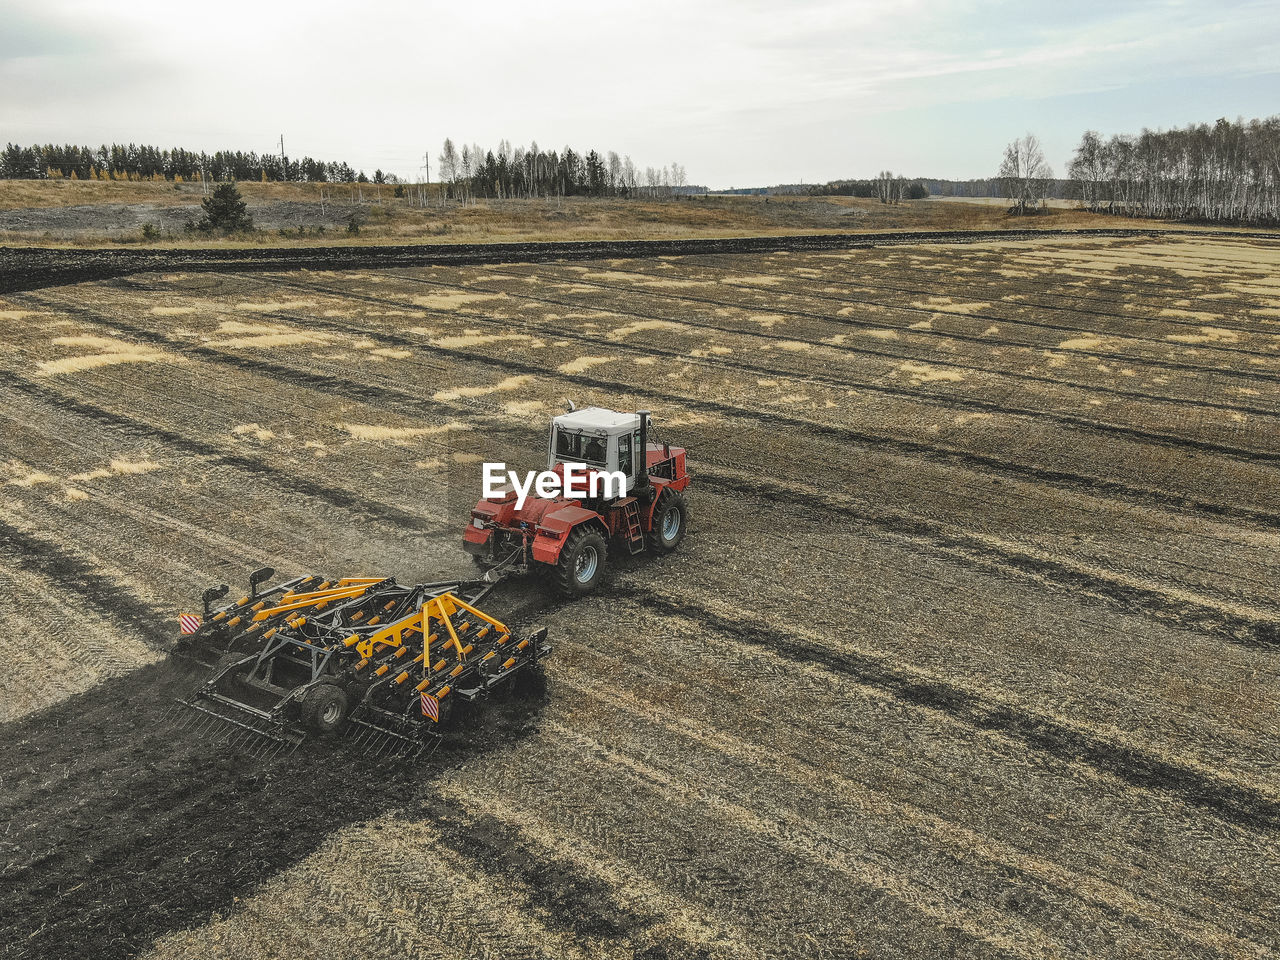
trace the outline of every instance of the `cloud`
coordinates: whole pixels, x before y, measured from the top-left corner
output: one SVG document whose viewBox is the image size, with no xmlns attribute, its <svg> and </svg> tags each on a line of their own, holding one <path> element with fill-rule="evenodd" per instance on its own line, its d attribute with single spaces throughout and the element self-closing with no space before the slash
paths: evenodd
<svg viewBox="0 0 1280 960">
<path fill-rule="evenodd" d="M 374 0 L 358 8 L 326 0 L 300 5 L 224 0 L 213 15 L 151 0 L 106 6 L 87 0 L 22 1 L 0 40 L 0 79 L 9 139 L 177 143 L 197 149 L 270 149 L 283 131 L 289 152 L 414 174 L 427 150 L 434 161 L 443 137 L 493 146 L 499 140 L 619 150 L 643 165 L 682 161 L 694 181 L 724 186 L 868 174 L 887 165 L 944 176 L 985 174 L 1005 140 L 1033 124 L 1048 144 L 1076 139 L 1085 106 L 1096 111 L 1096 127 L 1131 116 L 1153 124 L 1212 119 L 1179 110 L 1271 111 L 1241 78 L 1274 77 L 1280 58 L 1280 9 L 1271 3 L 1034 4 L 987 0 L 953 2 L 810 0 L 798 3 L 657 0 L 644 4 L 494 2 L 483 6 Z M 1206 97 L 1212 89 L 1238 98 L 1233 108 Z"/>
</svg>

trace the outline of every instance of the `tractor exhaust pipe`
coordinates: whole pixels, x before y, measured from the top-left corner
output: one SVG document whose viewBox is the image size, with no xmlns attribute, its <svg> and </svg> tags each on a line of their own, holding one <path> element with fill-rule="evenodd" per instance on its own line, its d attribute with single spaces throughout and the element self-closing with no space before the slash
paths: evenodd
<svg viewBox="0 0 1280 960">
<path fill-rule="evenodd" d="M 637 496 L 647 496 L 650 486 L 647 458 L 648 446 L 648 427 L 650 415 L 650 411 L 641 409 L 638 413 L 640 424 L 639 448 L 636 461 L 638 465 L 635 488 Z"/>
</svg>

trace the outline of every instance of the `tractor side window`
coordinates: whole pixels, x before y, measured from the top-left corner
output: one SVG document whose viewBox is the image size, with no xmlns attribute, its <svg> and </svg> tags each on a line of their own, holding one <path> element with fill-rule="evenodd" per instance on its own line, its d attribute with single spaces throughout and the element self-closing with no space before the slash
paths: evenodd
<svg viewBox="0 0 1280 960">
<path fill-rule="evenodd" d="M 632 458 L 632 447 L 630 435 L 621 435 L 619 439 L 618 462 L 618 469 L 626 476 L 630 477 L 633 471 Z"/>
</svg>

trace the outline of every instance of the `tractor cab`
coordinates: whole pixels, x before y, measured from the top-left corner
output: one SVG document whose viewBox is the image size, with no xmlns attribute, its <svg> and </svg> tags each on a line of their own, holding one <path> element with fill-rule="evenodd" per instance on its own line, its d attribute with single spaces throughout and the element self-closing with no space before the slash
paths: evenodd
<svg viewBox="0 0 1280 960">
<path fill-rule="evenodd" d="M 586 407 L 553 418 L 550 433 L 548 469 L 554 470 L 558 464 L 584 464 L 590 469 L 608 472 L 620 472 L 626 477 L 626 493 L 632 492 L 638 481 L 643 462 L 639 452 L 645 448 L 646 417 L 639 413 L 621 413 L 598 407 Z"/>
</svg>

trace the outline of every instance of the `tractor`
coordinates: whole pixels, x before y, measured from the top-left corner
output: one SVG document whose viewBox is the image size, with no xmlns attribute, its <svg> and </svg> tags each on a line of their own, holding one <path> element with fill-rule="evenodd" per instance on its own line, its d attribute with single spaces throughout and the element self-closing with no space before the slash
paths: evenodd
<svg viewBox="0 0 1280 960">
<path fill-rule="evenodd" d="M 569 412 L 552 419 L 548 448 L 548 470 L 564 481 L 571 468 L 586 467 L 581 489 L 571 483 L 557 496 L 527 498 L 521 506 L 515 491 L 478 501 L 464 534 L 464 548 L 483 569 L 545 572 L 564 595 L 575 597 L 590 593 L 599 583 L 611 547 L 631 553 L 667 554 L 678 547 L 686 531 L 687 507 L 683 491 L 689 486 L 685 449 L 650 441 L 650 412 L 622 413 L 598 407 L 571 408 Z M 594 482 L 594 474 L 622 474 L 624 489 L 599 493 L 607 485 Z"/>
<path fill-rule="evenodd" d="M 183 703 L 186 715 L 226 734 L 276 750 L 295 749 L 309 733 L 351 732 L 378 749 L 413 754 L 440 742 L 440 730 L 456 706 L 518 687 L 516 677 L 537 677 L 542 659 L 552 652 L 545 629 L 521 630 L 509 627 L 477 606 L 508 575 L 532 571 L 548 572 L 566 595 L 581 596 L 597 586 L 611 545 L 633 553 L 670 553 L 685 536 L 687 475 L 684 449 L 649 442 L 649 412 L 624 414 L 593 407 L 552 418 L 546 479 L 560 479 L 562 496 L 529 498 L 514 491 L 480 501 L 472 512 L 463 545 L 484 570 L 480 577 L 406 586 L 382 577 L 327 579 L 313 573 L 263 587 L 276 573 L 267 567 L 252 573 L 246 595 L 227 604 L 228 585 L 205 590 L 203 616 L 181 615 L 182 638 L 175 652 L 215 666 L 212 676 Z M 612 486 L 601 492 L 596 475 L 611 474 Z"/>
</svg>

